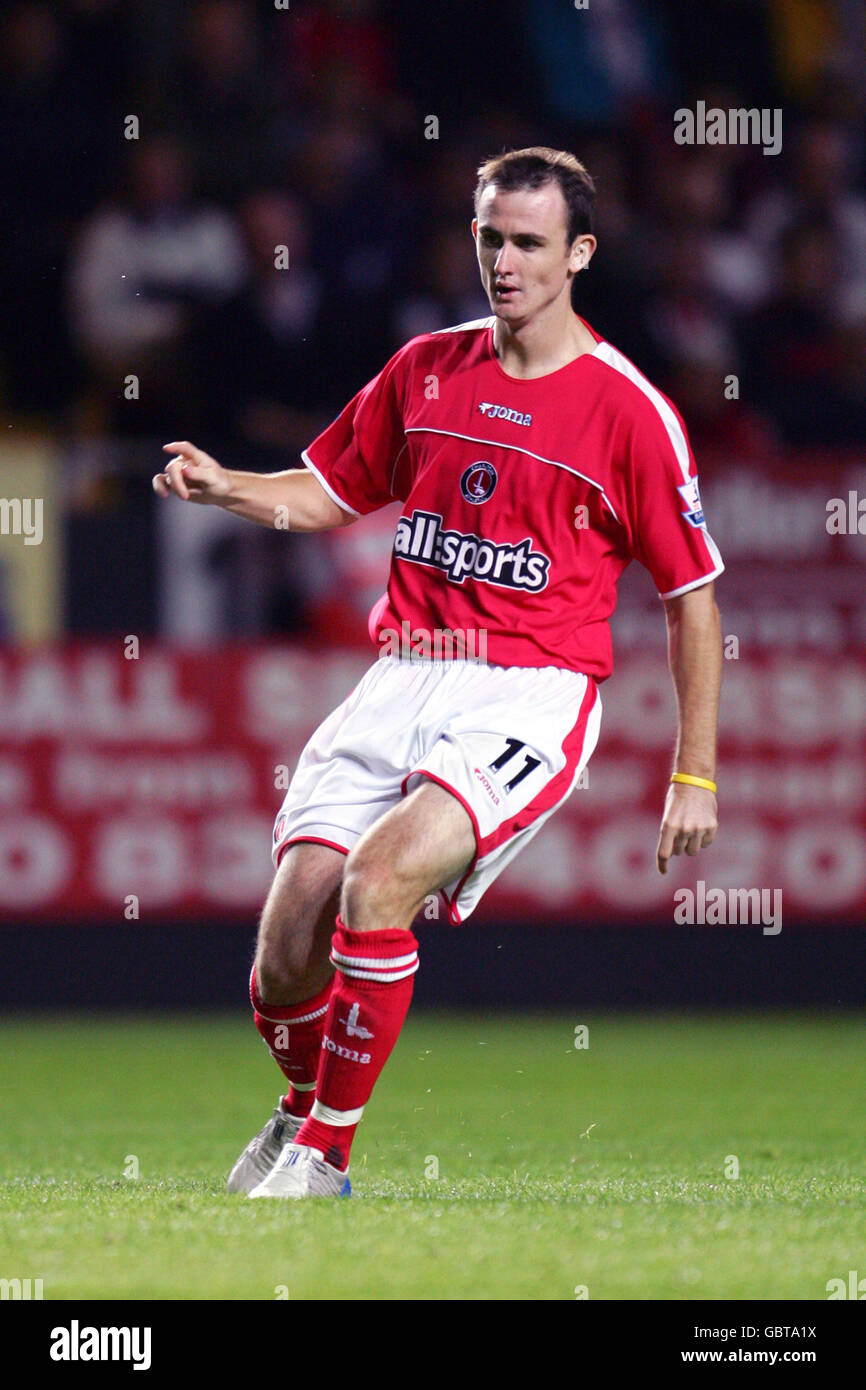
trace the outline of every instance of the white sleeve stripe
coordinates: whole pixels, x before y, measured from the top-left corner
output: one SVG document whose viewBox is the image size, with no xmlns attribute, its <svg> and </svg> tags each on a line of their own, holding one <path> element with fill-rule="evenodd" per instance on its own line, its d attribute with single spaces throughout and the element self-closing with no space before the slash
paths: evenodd
<svg viewBox="0 0 866 1390">
<path fill-rule="evenodd" d="M 386 958 L 370 958 L 345 955 L 332 948 L 331 959 L 333 963 L 342 965 L 343 963 L 361 968 L 369 968 L 386 969 L 390 967 L 399 967 L 407 965 L 417 959 L 417 950 L 398 957 Z"/>
<path fill-rule="evenodd" d="M 300 455 L 308 469 L 313 473 L 323 488 L 333 501 L 343 510 L 358 518 L 361 514 L 338 495 L 311 460 L 307 451 L 303 450 Z"/>
<path fill-rule="evenodd" d="M 706 526 L 702 526 L 700 529 L 703 536 L 713 562 L 718 568 L 718 572 L 721 573 L 725 567 L 720 553 L 713 539 L 706 528 Z"/>
<path fill-rule="evenodd" d="M 713 580 L 724 571 L 724 566 L 721 562 L 718 567 L 711 572 L 676 589 L 659 595 L 660 598 L 664 600 L 677 597 L 692 590 L 707 584 Z"/>
<path fill-rule="evenodd" d="M 691 476 L 687 443 L 681 426 L 670 406 L 660 393 L 626 357 L 607 342 L 601 344 L 594 354 L 614 369 L 626 376 L 645 396 L 655 408 L 664 425 L 681 470 L 684 483 L 690 481 Z"/>
</svg>

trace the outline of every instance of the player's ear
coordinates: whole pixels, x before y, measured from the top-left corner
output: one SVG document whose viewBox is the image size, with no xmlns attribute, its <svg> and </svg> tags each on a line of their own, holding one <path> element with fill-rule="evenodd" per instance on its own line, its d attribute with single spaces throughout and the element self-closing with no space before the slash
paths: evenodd
<svg viewBox="0 0 866 1390">
<path fill-rule="evenodd" d="M 576 273 L 587 268 L 597 245 L 597 239 L 589 233 L 576 238 L 572 246 L 569 261 L 569 269 Z"/>
<path fill-rule="evenodd" d="M 477 218 L 473 218 L 471 224 L 471 229 L 473 240 L 477 240 L 477 233 L 478 223 Z"/>
</svg>

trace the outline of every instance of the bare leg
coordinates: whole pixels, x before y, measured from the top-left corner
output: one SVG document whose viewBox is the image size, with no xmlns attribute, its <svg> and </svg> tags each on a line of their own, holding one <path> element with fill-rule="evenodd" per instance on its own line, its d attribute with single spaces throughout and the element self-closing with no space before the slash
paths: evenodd
<svg viewBox="0 0 866 1390">
<path fill-rule="evenodd" d="M 428 779 L 362 836 L 344 864 L 309 853 L 317 847 L 301 845 L 284 877 L 278 875 L 263 915 L 258 958 L 270 993 L 279 988 L 287 1005 L 303 1001 L 329 981 L 328 946 L 331 939 L 328 892 L 332 895 L 342 879 L 341 910 L 332 941 L 337 971 L 323 1011 L 322 1032 L 315 1035 L 315 1099 L 283 1162 L 277 1162 L 252 1196 L 304 1196 L 316 1192 L 337 1195 L 342 1189 L 352 1140 L 368 1099 L 398 1037 L 411 1000 L 414 973 L 417 968 L 417 943 L 410 927 L 426 895 L 459 877 L 471 862 L 477 848 L 472 820 L 456 796 Z M 261 1025 L 260 1030 L 268 1042 L 267 1027 L 280 1026 L 272 1016 Z M 298 1028 L 289 1021 L 288 1037 L 296 1037 Z M 289 1075 L 288 1061 L 274 1052 Z"/>
<path fill-rule="evenodd" d="M 263 1130 L 247 1146 L 229 1174 L 228 1191 L 250 1193 L 267 1175 L 291 1134 L 295 1134 L 312 1102 L 328 998 L 334 971 L 328 959 L 346 856 L 325 846 L 300 841 L 284 853 L 263 909 L 257 946 L 254 1003 L 256 1027 L 288 1082 L 289 1092 Z"/>
<path fill-rule="evenodd" d="M 346 855 L 325 846 L 307 842 L 299 842 L 288 848 L 281 860 L 262 912 L 256 954 L 256 980 L 260 997 L 273 1004 L 288 1005 L 303 1002 L 321 991 L 334 974 L 329 955 Z"/>
<path fill-rule="evenodd" d="M 346 861 L 341 898 L 341 915 L 346 926 L 356 932 L 391 927 L 408 929 L 426 896 L 459 877 L 469 865 L 477 849 L 473 824 L 461 802 L 449 791 L 427 779 L 407 797 L 372 826 L 358 842 Z"/>
<path fill-rule="evenodd" d="M 327 1181 L 335 1184 L 348 1166 L 350 1147 L 365 1106 L 398 1037 L 411 1002 L 414 974 L 418 965 L 417 942 L 411 929 L 412 921 L 427 894 L 459 877 L 471 862 L 477 846 L 471 817 L 454 795 L 428 779 L 363 834 L 346 862 L 339 921 L 332 943 L 337 972 L 329 998 L 312 1109 L 297 1135 L 297 1144 L 319 1152 L 333 1171 Z M 294 1180 L 275 1176 L 276 1196 Z"/>
</svg>

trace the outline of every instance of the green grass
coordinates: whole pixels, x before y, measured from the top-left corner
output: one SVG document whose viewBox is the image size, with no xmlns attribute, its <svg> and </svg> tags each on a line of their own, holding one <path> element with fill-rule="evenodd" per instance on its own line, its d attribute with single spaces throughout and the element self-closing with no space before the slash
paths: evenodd
<svg viewBox="0 0 866 1390">
<path fill-rule="evenodd" d="M 353 1200 L 337 1202 L 252 1202 L 223 1194 L 224 1176 L 247 1139 L 263 1125 L 279 1089 L 279 1075 L 244 1016 L 18 1019 L 0 1023 L 0 1277 L 42 1278 L 47 1298 L 274 1299 L 281 1285 L 292 1299 L 573 1299 L 579 1285 L 594 1299 L 826 1299 L 826 1281 L 855 1269 L 866 1276 L 866 1150 L 863 1145 L 865 1020 L 851 1016 L 444 1016 L 412 1015 L 367 1111 L 353 1150 Z M 575 1022 L 589 1023 L 589 1048 L 574 1048 Z M 738 1158 L 739 1178 L 725 1177 L 729 1155 Z M 139 1176 L 123 1176 L 135 1155 Z"/>
</svg>

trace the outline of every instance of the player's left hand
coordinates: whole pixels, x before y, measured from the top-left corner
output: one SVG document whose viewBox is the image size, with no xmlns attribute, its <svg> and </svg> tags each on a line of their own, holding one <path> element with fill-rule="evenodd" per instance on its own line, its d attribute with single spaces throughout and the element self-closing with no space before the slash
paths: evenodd
<svg viewBox="0 0 866 1390">
<path fill-rule="evenodd" d="M 670 857 L 684 852 L 692 857 L 713 842 L 718 825 L 717 802 L 715 794 L 709 790 L 682 783 L 671 783 L 668 789 L 657 849 L 657 865 L 660 873 L 666 874 Z"/>
</svg>

